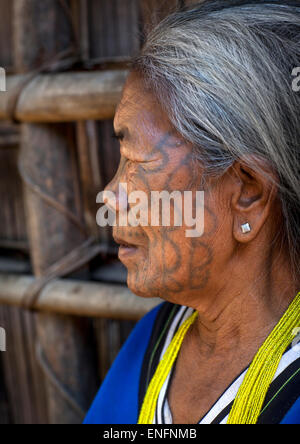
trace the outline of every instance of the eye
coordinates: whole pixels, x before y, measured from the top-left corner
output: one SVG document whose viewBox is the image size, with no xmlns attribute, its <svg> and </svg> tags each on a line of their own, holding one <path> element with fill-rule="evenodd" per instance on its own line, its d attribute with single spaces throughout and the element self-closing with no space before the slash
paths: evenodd
<svg viewBox="0 0 300 444">
<path fill-rule="evenodd" d="M 112 136 L 113 139 L 117 139 L 118 141 L 122 141 L 124 138 L 124 134 L 121 132 L 114 132 L 113 131 Z"/>
</svg>

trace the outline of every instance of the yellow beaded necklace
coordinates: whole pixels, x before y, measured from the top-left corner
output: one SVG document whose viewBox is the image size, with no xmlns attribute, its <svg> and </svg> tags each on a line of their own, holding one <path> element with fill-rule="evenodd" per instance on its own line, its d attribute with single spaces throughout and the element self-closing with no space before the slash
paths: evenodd
<svg viewBox="0 0 300 444">
<path fill-rule="evenodd" d="M 227 424 L 256 424 L 259 415 L 269 386 L 274 376 L 279 363 L 285 350 L 294 338 L 292 333 L 294 328 L 300 326 L 300 292 L 299 292 L 273 330 L 258 351 L 251 364 L 240 387 L 229 415 Z M 159 394 L 164 382 L 168 375 L 177 356 L 186 333 L 199 314 L 195 311 L 180 327 L 169 345 L 152 378 L 149 385 L 143 402 L 138 421 L 138 424 L 152 424 Z"/>
</svg>

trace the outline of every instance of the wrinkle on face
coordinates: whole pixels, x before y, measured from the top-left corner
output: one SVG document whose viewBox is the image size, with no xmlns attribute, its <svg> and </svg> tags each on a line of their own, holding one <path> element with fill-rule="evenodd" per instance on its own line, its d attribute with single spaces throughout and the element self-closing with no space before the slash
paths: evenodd
<svg viewBox="0 0 300 444">
<path fill-rule="evenodd" d="M 196 171 L 200 177 L 195 177 L 195 164 L 193 154 L 193 147 L 176 132 L 153 96 L 142 89 L 141 83 L 134 75 L 128 78 L 120 105 L 118 106 L 114 122 L 115 133 L 122 133 L 122 138 L 120 142 L 121 164 L 115 177 L 108 188 L 115 189 L 119 183 L 128 183 L 128 193 L 139 190 L 145 192 L 150 202 L 152 191 L 185 191 L 198 191 L 201 178 L 201 170 Z M 176 303 L 182 303 L 199 297 L 199 291 L 205 287 L 210 275 L 209 268 L 213 260 L 214 253 L 211 247 L 211 238 L 216 227 L 217 216 L 207 207 L 206 212 L 206 238 L 200 239 L 185 237 L 186 226 L 162 226 L 114 227 L 114 234 L 140 246 L 137 256 L 124 263 L 128 270 L 128 286 L 136 294 L 146 297 L 159 296 Z M 174 204 L 171 200 L 171 209 L 174 209 Z"/>
</svg>

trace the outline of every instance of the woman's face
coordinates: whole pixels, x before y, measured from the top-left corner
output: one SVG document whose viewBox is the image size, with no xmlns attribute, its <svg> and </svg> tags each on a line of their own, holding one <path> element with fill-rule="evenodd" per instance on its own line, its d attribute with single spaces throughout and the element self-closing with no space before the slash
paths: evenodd
<svg viewBox="0 0 300 444">
<path fill-rule="evenodd" d="M 160 297 L 175 303 L 194 305 L 193 301 L 199 299 L 199 293 L 206 292 L 211 280 L 226 257 L 226 247 L 219 231 L 219 218 L 222 217 L 222 226 L 226 229 L 227 220 L 225 208 L 218 185 L 212 185 L 204 193 L 204 234 L 200 237 L 186 237 L 187 226 L 183 222 L 182 226 L 174 226 L 174 218 L 171 213 L 170 226 L 151 226 L 151 218 L 148 226 L 121 226 L 118 222 L 113 231 L 114 238 L 118 244 L 130 244 L 132 248 L 120 247 L 119 258 L 128 269 L 128 286 L 135 294 L 145 297 Z M 122 196 L 119 192 L 119 183 L 126 184 L 128 195 L 135 191 L 142 191 L 151 199 L 151 192 L 174 191 L 192 191 L 195 212 L 195 193 L 200 190 L 201 168 L 193 163 L 192 147 L 181 138 L 172 128 L 166 116 L 150 93 L 145 92 L 137 75 L 131 74 L 126 84 L 122 99 L 116 113 L 114 121 L 115 132 L 120 138 L 121 159 L 117 173 L 105 190 L 115 192 L 117 200 L 116 213 L 121 212 Z M 132 208 L 133 204 L 129 204 L 126 211 Z"/>
</svg>

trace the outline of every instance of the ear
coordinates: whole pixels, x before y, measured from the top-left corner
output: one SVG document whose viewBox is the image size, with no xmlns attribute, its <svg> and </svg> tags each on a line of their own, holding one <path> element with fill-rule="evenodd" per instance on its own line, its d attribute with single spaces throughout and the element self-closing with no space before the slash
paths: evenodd
<svg viewBox="0 0 300 444">
<path fill-rule="evenodd" d="M 258 234 L 264 225 L 274 208 L 274 204 L 278 191 L 278 179 L 275 174 L 267 164 L 256 158 L 251 158 L 238 161 L 232 167 L 234 182 L 234 190 L 231 201 L 231 205 L 233 217 L 233 235 L 236 241 L 243 243 L 251 242 Z"/>
</svg>

